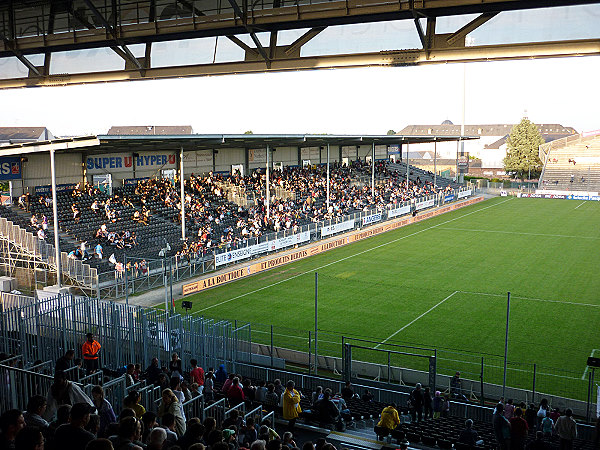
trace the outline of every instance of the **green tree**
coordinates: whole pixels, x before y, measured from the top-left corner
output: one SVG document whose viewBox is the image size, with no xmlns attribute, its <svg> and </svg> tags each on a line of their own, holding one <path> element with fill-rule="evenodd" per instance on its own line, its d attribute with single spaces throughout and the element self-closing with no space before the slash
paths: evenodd
<svg viewBox="0 0 600 450">
<path fill-rule="evenodd" d="M 252 135 L 253 133 L 253 131 L 249 130 L 243 133 L 247 135 Z"/>
<path fill-rule="evenodd" d="M 392 129 L 391 129 L 387 131 L 387 135 L 394 135 L 397 133 Z"/>
<path fill-rule="evenodd" d="M 531 172 L 531 176 L 536 178 L 540 175 L 542 167 L 542 163 L 539 158 L 539 146 L 545 142 L 536 125 L 524 117 L 520 123 L 513 127 L 507 140 L 507 153 L 504 159 L 504 170 L 513 177 L 519 178 L 523 181 Z"/>
</svg>

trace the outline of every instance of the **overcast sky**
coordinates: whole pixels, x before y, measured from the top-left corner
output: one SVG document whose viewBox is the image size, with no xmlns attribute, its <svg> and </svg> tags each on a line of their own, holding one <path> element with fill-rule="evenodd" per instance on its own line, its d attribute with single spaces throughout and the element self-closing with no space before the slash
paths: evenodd
<svg viewBox="0 0 600 450">
<path fill-rule="evenodd" d="M 462 112 L 463 64 L 450 64 L 421 67 L 345 69 L 211 77 L 11 90 L 0 90 L 0 126 L 46 126 L 56 135 L 71 135 L 104 133 L 113 125 L 192 125 L 195 133 L 242 133 L 248 129 L 256 133 L 307 133 L 384 134 L 390 129 L 399 130 L 409 124 L 436 124 L 448 119 L 460 124 Z M 558 123 L 584 131 L 599 129 L 600 90 L 598 83 L 600 56 L 541 60 L 471 63 L 466 65 L 466 123 L 513 123 L 519 121 L 525 111 L 535 123 Z"/>
</svg>

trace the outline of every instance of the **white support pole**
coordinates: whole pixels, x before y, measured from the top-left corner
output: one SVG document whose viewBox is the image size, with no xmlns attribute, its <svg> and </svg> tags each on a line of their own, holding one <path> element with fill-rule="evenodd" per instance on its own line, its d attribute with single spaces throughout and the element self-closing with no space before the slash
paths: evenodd
<svg viewBox="0 0 600 450">
<path fill-rule="evenodd" d="M 438 187 L 437 186 L 437 140 L 438 139 L 434 138 L 434 188 Z"/>
<path fill-rule="evenodd" d="M 181 212 L 181 229 L 182 239 L 184 242 L 186 238 L 185 225 L 185 203 L 184 180 L 184 151 L 182 146 L 180 149 L 180 190 Z"/>
<path fill-rule="evenodd" d="M 270 178 L 269 157 L 269 147 L 267 144 L 266 149 L 266 217 L 269 218 L 270 214 Z"/>
<path fill-rule="evenodd" d="M 329 209 L 330 199 L 330 145 L 328 142 L 327 147 L 327 187 L 326 185 L 327 193 L 327 199 L 326 203 L 327 205 L 327 209 Z"/>
<path fill-rule="evenodd" d="M 62 287 L 61 280 L 61 264 L 58 221 L 57 202 L 56 172 L 55 163 L 55 150 L 50 150 L 51 179 L 52 195 L 53 203 L 52 201 L 53 215 L 53 226 L 55 245 L 56 271 L 57 284 L 59 288 Z"/>
<path fill-rule="evenodd" d="M 374 203 L 375 199 L 375 195 L 374 193 L 375 185 L 375 144 L 373 141 L 372 146 L 372 162 L 371 160 L 372 168 L 371 186 L 372 196 L 372 200 Z"/>
<path fill-rule="evenodd" d="M 406 178 L 406 186 L 407 192 L 409 189 L 409 142 L 407 142 L 406 147 L 407 150 L 406 155 L 406 163 L 407 167 Z"/>
</svg>

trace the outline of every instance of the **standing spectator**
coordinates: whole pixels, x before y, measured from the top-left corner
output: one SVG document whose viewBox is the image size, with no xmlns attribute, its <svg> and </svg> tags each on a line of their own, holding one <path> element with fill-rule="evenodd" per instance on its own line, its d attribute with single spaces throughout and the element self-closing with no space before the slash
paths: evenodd
<svg viewBox="0 0 600 450">
<path fill-rule="evenodd" d="M 542 419 L 541 424 L 541 430 L 543 434 L 544 437 L 551 437 L 553 433 L 555 423 L 554 422 L 550 416 L 547 416 Z"/>
<path fill-rule="evenodd" d="M 24 428 L 26 424 L 22 412 L 16 409 L 5 411 L 0 417 L 0 449 L 4 450 L 15 449 L 15 439 L 18 432 Z"/>
<path fill-rule="evenodd" d="M 136 383 L 134 377 L 135 365 L 131 363 L 126 365 L 126 370 L 125 376 L 126 382 L 126 387 L 130 387 Z"/>
<path fill-rule="evenodd" d="M 431 392 L 429 387 L 424 388 L 423 397 L 423 401 L 424 419 L 432 419 L 433 415 L 432 408 L 432 402 L 433 400 L 431 396 Z"/>
<path fill-rule="evenodd" d="M 169 372 L 171 377 L 175 377 L 176 376 L 180 378 L 181 379 L 183 379 L 183 375 L 182 362 L 177 353 L 173 353 L 171 361 L 169 363 Z"/>
<path fill-rule="evenodd" d="M 89 419 L 92 408 L 88 403 L 76 403 L 71 407 L 70 418 L 70 422 L 62 425 L 57 429 L 54 438 L 54 445 L 56 449 L 85 450 L 87 444 L 91 441 L 95 439 L 94 435 L 85 429 Z"/>
<path fill-rule="evenodd" d="M 230 373 L 225 381 L 222 386 L 221 390 L 226 396 L 227 392 L 231 386 L 234 378 L 235 378 L 235 374 L 231 373 Z"/>
<path fill-rule="evenodd" d="M 540 401 L 540 406 L 537 413 L 537 429 L 541 429 L 541 423 L 544 418 L 549 415 L 549 409 L 548 400 L 544 398 Z"/>
<path fill-rule="evenodd" d="M 263 403 L 265 399 L 267 391 L 266 382 L 265 380 L 260 380 L 256 389 L 255 396 L 255 400 L 259 403 Z"/>
<path fill-rule="evenodd" d="M 99 435 L 103 436 L 109 424 L 116 422 L 116 415 L 113 410 L 112 406 L 105 397 L 103 389 L 101 386 L 94 386 L 92 389 L 93 402 L 100 420 Z"/>
<path fill-rule="evenodd" d="M 461 372 L 457 371 L 450 381 L 450 389 L 452 397 L 464 400 L 466 400 L 466 398 L 463 393 L 462 385 L 462 381 L 460 378 L 460 373 Z"/>
<path fill-rule="evenodd" d="M 66 353 L 57 360 L 55 368 L 55 372 L 59 371 L 65 371 L 65 372 L 73 366 L 73 361 L 75 354 L 75 350 L 69 348 Z"/>
<path fill-rule="evenodd" d="M 84 361 L 85 368 L 88 375 L 94 373 L 98 370 L 99 366 L 99 353 L 101 346 L 98 341 L 94 339 L 93 333 L 87 333 L 86 336 L 87 340 L 82 346 L 82 350 Z"/>
<path fill-rule="evenodd" d="M 198 385 L 198 393 L 202 393 L 204 386 L 205 376 L 204 371 L 202 367 L 198 366 L 198 363 L 196 359 L 191 359 L 190 364 L 192 368 L 190 372 L 190 379 Z"/>
<path fill-rule="evenodd" d="M 234 377 L 230 386 L 226 393 L 229 402 L 232 407 L 238 404 L 245 401 L 245 396 L 243 390 L 240 386 L 239 379 L 238 377 Z"/>
<path fill-rule="evenodd" d="M 510 422 L 510 419 L 514 416 L 515 408 L 513 404 L 513 399 L 508 399 L 504 407 L 504 415 Z"/>
<path fill-rule="evenodd" d="M 64 372 L 58 371 L 55 375 L 53 384 L 51 386 L 47 398 L 47 405 L 44 417 L 47 420 L 52 420 L 55 416 L 57 412 L 57 408 L 62 405 L 73 405 L 79 403 L 86 403 L 92 407 L 93 403 L 92 400 L 83 392 L 79 386 L 70 381 L 68 381 Z"/>
<path fill-rule="evenodd" d="M 180 437 L 185 433 L 186 427 L 185 421 L 177 398 L 171 389 L 166 388 L 162 393 L 162 400 L 159 406 L 158 411 L 158 417 L 161 418 L 167 413 L 173 414 L 175 418 L 175 430 L 178 436 Z"/>
<path fill-rule="evenodd" d="M 283 395 L 282 401 L 283 415 L 284 420 L 288 420 L 288 430 L 293 430 L 295 423 L 301 412 L 300 403 L 301 397 L 297 390 L 295 390 L 295 386 L 294 382 L 290 380 L 286 385 L 286 389 Z"/>
<path fill-rule="evenodd" d="M 525 419 L 527 422 L 530 429 L 533 430 L 536 428 L 537 418 L 537 412 L 534 404 L 533 403 L 529 405 L 529 406 L 525 411 Z"/>
<path fill-rule="evenodd" d="M 573 446 L 573 441 L 577 436 L 577 428 L 575 420 L 572 417 L 572 410 L 569 408 L 567 408 L 564 416 L 559 417 L 555 425 L 555 429 L 560 439 L 560 450 L 572 450 Z"/>
<path fill-rule="evenodd" d="M 275 393 L 275 388 L 273 383 L 269 383 L 267 387 L 267 392 L 265 396 L 264 404 L 270 407 L 274 407 L 279 405 L 280 400 L 279 396 Z"/>
<path fill-rule="evenodd" d="M 436 391 L 434 396 L 433 403 L 433 418 L 435 419 L 439 419 L 443 408 L 444 399 L 443 398 L 440 391 Z"/>
<path fill-rule="evenodd" d="M 208 400 L 213 400 L 214 394 L 214 375 L 212 371 L 210 371 L 206 373 L 204 387 L 203 393 L 207 401 Z"/>
<path fill-rule="evenodd" d="M 510 449 L 511 430 L 509 421 L 506 418 L 503 413 L 504 411 L 504 407 L 502 403 L 497 403 L 494 414 L 492 423 L 495 437 L 501 450 L 506 450 Z"/>
<path fill-rule="evenodd" d="M 527 437 L 529 428 L 527 422 L 523 419 L 522 414 L 523 414 L 520 408 L 517 408 L 513 417 L 509 420 L 510 424 L 511 432 L 511 450 L 523 450 Z"/>
<path fill-rule="evenodd" d="M 50 424 L 42 417 L 45 412 L 47 404 L 47 400 L 44 396 L 38 395 L 33 395 L 29 400 L 27 406 L 27 410 L 24 414 L 24 418 L 27 426 L 31 427 L 32 426 L 40 428 L 41 430 L 45 430 Z"/>
<path fill-rule="evenodd" d="M 150 366 L 146 370 L 146 380 L 148 384 L 157 384 L 159 377 L 162 373 L 159 365 L 159 361 L 157 357 L 152 358 Z"/>
<path fill-rule="evenodd" d="M 218 383 L 223 383 L 228 379 L 228 375 L 224 365 L 222 363 L 217 370 L 215 374 L 215 381 Z"/>
<path fill-rule="evenodd" d="M 423 405 L 424 400 L 422 388 L 421 383 L 417 383 L 415 389 L 411 392 L 410 396 L 411 408 L 411 413 L 413 422 L 419 421 L 420 422 L 422 421 Z"/>
</svg>

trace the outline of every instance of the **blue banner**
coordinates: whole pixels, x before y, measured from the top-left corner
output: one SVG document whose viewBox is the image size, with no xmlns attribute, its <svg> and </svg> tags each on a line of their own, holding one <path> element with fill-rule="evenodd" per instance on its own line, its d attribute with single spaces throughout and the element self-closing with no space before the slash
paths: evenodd
<svg viewBox="0 0 600 450">
<path fill-rule="evenodd" d="M 444 198 L 444 203 L 453 201 L 455 196 L 453 195 L 455 194 L 449 194 L 451 195 L 446 195 Z"/>
<path fill-rule="evenodd" d="M 21 166 L 21 157 L 0 157 L 0 180 L 8 180 L 21 179 L 22 175 Z"/>
</svg>

